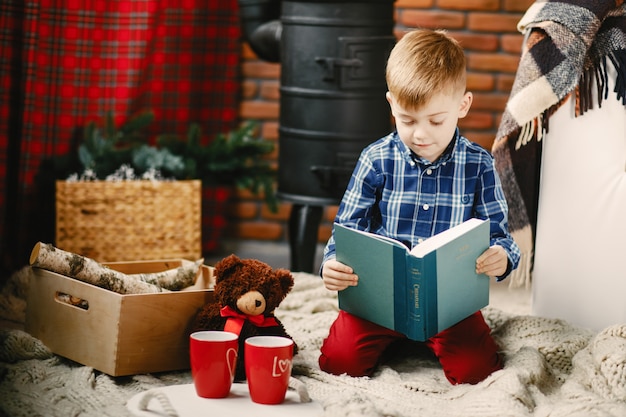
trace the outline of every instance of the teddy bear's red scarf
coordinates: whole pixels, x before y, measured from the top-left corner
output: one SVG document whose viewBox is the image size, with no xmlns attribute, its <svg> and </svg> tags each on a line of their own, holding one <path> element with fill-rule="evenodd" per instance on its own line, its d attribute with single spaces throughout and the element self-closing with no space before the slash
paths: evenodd
<svg viewBox="0 0 626 417">
<path fill-rule="evenodd" d="M 278 323 L 274 317 L 267 317 L 261 314 L 256 316 L 243 314 L 238 312 L 229 306 L 225 306 L 220 311 L 220 315 L 223 317 L 227 317 L 227 320 L 224 329 L 226 331 L 232 332 L 238 335 L 240 334 L 244 323 L 247 320 L 257 327 L 267 327 L 278 326 Z"/>
</svg>

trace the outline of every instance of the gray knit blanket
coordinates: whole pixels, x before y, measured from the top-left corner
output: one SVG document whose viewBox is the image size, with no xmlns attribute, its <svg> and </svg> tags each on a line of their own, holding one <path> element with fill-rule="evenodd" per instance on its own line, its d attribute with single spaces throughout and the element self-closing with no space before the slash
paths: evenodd
<svg viewBox="0 0 626 417">
<path fill-rule="evenodd" d="M 525 42 L 514 84 L 496 136 L 492 150 L 509 206 L 509 224 L 512 234 L 522 251 L 522 261 L 518 269 L 511 277 L 513 282 L 528 282 L 531 272 L 538 199 L 542 136 L 549 130 L 549 118 L 569 96 L 576 102 L 575 116 L 580 116 L 609 98 L 621 100 L 626 105 L 626 7 L 622 0 L 616 1 L 541 0 L 532 4 L 518 24 L 518 28 L 525 36 Z M 610 61 L 617 71 L 615 92 L 608 92 L 606 65 Z"/>
<path fill-rule="evenodd" d="M 329 375 L 320 370 L 317 363 L 319 348 L 338 312 L 336 293 L 326 291 L 317 275 L 294 273 L 295 285 L 276 313 L 301 349 L 294 359 L 293 375 L 305 386 L 311 398 L 320 404 L 323 410 L 321 417 L 373 416 L 484 417 L 549 417 L 626 417 L 626 324 L 613 326 L 596 334 L 574 327 L 563 321 L 538 317 L 513 315 L 491 308 L 484 309 L 484 314 L 505 356 L 505 367 L 477 385 L 450 385 L 436 359 L 421 352 L 401 352 L 372 376 L 359 378 Z M 135 395 L 154 388 L 192 383 L 189 371 L 181 371 L 114 378 L 93 369 L 52 354 L 40 341 L 18 329 L 2 329 L 0 335 L 0 416 L 71 416 L 118 417 L 131 415 L 125 403 Z M 0 297 L 0 318 L 17 328 L 24 320 L 25 302 L 30 270 L 26 268 L 13 275 L 4 287 Z"/>
</svg>

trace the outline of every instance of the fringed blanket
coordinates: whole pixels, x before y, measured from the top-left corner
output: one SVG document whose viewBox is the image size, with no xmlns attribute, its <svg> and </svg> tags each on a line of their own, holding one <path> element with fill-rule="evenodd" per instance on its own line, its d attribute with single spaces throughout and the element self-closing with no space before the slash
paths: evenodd
<svg viewBox="0 0 626 417">
<path fill-rule="evenodd" d="M 496 164 L 509 205 L 509 223 L 511 232 L 523 253 L 520 267 L 511 275 L 512 283 L 529 283 L 531 272 L 538 199 L 542 136 L 547 132 L 549 116 L 572 94 L 576 101 L 576 117 L 581 115 L 608 98 L 606 64 L 609 59 L 617 70 L 616 97 L 626 104 L 626 7 L 622 0 L 614 1 L 563 1 L 544 1 L 535 2 L 527 11 L 519 23 L 518 28 L 525 36 L 525 43 L 515 81 L 492 149 Z M 599 102 L 594 103 L 591 96 L 595 89 Z"/>
<path fill-rule="evenodd" d="M 301 348 L 294 360 L 293 375 L 305 386 L 311 398 L 320 404 L 323 411 L 320 417 L 376 417 L 380 416 L 477 417 L 626 417 L 626 325 L 613 326 L 595 335 L 562 321 L 528 316 L 516 316 L 491 308 L 484 309 L 484 314 L 505 356 L 505 367 L 477 385 L 450 385 L 436 359 L 421 351 L 402 350 L 391 362 L 381 366 L 372 377 L 356 378 L 330 375 L 320 371 L 317 362 L 320 346 L 338 312 L 336 293 L 327 291 L 318 276 L 296 272 L 294 287 L 276 313 Z M 190 373 L 186 371 L 113 378 L 92 369 L 54 355 L 39 341 L 19 330 L 1 330 L 0 339 L 0 416 L 73 416 L 116 417 L 131 416 L 125 403 L 137 394 L 153 388 L 192 383 Z M 11 281 L 0 298 L 0 316 L 16 322 L 23 320 L 28 273 L 26 269 Z"/>
</svg>

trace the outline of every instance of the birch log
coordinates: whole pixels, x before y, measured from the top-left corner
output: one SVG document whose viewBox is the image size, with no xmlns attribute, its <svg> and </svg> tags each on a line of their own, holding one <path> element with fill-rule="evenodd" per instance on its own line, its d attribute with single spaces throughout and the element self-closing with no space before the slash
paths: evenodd
<svg viewBox="0 0 626 417">
<path fill-rule="evenodd" d="M 152 273 L 130 274 L 128 276 L 135 279 L 173 291 L 177 291 L 187 287 L 193 286 L 201 272 L 201 267 L 204 262 L 203 258 L 196 261 L 183 260 L 180 267 L 167 270 L 162 272 Z"/>
<path fill-rule="evenodd" d="M 49 244 L 38 242 L 34 247 L 31 253 L 30 260 L 30 266 L 38 267 L 95 285 L 102 288 L 122 294 L 134 294 L 168 292 L 167 290 L 141 280 L 132 278 L 127 275 L 109 268 L 90 258 L 73 253 L 64 251 Z"/>
</svg>

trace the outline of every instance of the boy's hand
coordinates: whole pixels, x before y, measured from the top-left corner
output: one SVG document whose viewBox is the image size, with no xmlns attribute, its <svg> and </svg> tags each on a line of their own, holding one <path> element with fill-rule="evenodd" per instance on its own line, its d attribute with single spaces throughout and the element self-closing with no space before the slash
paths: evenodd
<svg viewBox="0 0 626 417">
<path fill-rule="evenodd" d="M 506 271 L 508 264 L 508 259 L 507 254 L 504 248 L 498 245 L 494 245 L 490 247 L 477 258 L 476 265 L 476 273 L 481 274 L 485 274 L 491 277 L 495 277 L 503 275 Z"/>
<path fill-rule="evenodd" d="M 353 272 L 352 268 L 334 259 L 330 259 L 324 263 L 322 270 L 322 277 L 324 285 L 328 290 L 335 291 L 340 291 L 350 286 L 356 286 L 358 282 L 358 277 Z"/>
</svg>

